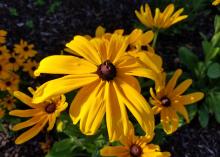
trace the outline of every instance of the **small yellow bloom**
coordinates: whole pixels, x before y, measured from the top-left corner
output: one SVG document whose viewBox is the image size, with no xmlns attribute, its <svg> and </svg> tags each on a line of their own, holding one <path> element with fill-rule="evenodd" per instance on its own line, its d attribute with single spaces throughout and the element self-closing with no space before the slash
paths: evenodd
<svg viewBox="0 0 220 157">
<path fill-rule="evenodd" d="M 37 89 L 33 102 L 37 103 L 56 95 L 66 93 L 78 88 L 81 88 L 75 97 L 70 107 L 69 112 L 74 124 L 77 124 L 80 120 L 80 128 L 83 133 L 87 135 L 91 135 L 95 134 L 101 124 L 105 114 L 109 138 L 111 141 L 116 140 L 123 134 L 127 134 L 128 130 L 128 120 L 127 109 L 133 114 L 143 129 L 148 134 L 152 134 L 154 130 L 154 118 L 151 109 L 140 93 L 140 86 L 138 80 L 133 76 L 140 76 L 150 78 L 154 80 L 154 73 L 149 69 L 142 66 L 137 59 L 129 55 L 126 51 L 128 46 L 128 42 L 126 38 L 117 34 L 113 34 L 109 40 L 97 38 L 89 40 L 81 36 L 75 36 L 73 40 L 66 45 L 79 57 L 63 55 L 56 55 L 47 57 L 41 61 L 38 68 L 35 72 L 35 76 L 41 73 L 58 74 L 66 74 L 66 76 L 53 80 L 47 82 Z"/>
<path fill-rule="evenodd" d="M 20 67 L 21 66 L 22 66 L 25 60 L 23 59 L 25 58 L 22 58 L 17 55 L 13 53 L 9 53 L 11 54 L 7 57 L 7 61 L 10 67 L 13 71 L 17 71 Z"/>
<path fill-rule="evenodd" d="M 166 85 L 166 80 L 165 73 L 161 76 L 163 79 L 163 83 L 161 83 L 162 87 L 161 86 L 159 90 L 156 90 L 156 95 L 151 87 L 150 92 L 150 93 L 152 97 L 151 101 L 154 106 L 153 105 L 153 110 L 155 114 L 161 113 L 160 114 L 161 118 L 161 122 L 164 130 L 167 134 L 170 134 L 177 130 L 179 122 L 179 119 L 177 113 L 182 114 L 188 124 L 190 122 L 189 117 L 187 111 L 184 106 L 185 105 L 191 104 L 196 102 L 200 100 L 205 96 L 202 92 L 196 92 L 185 95 L 182 95 L 189 87 L 192 83 L 192 79 L 188 79 L 184 81 L 175 88 L 178 79 L 182 73 L 182 70 L 178 69 L 174 74 L 167 84 Z"/>
<path fill-rule="evenodd" d="M 217 6 L 218 5 L 220 4 L 220 0 L 214 0 L 212 4 L 213 5 Z"/>
<path fill-rule="evenodd" d="M 34 45 L 32 44 L 28 44 L 28 42 L 23 40 L 20 40 L 20 44 L 15 44 L 14 47 L 14 51 L 16 55 L 17 53 L 19 57 L 22 58 L 26 59 L 30 57 L 34 57 L 37 53 L 38 52 L 33 49 L 34 47 Z"/>
<path fill-rule="evenodd" d="M 32 60 L 28 59 L 30 60 L 25 61 L 27 62 L 23 64 L 23 69 L 22 70 L 29 73 L 30 76 L 34 78 L 35 76 L 34 77 L 34 72 L 37 68 L 38 67 L 38 63 L 36 61 Z"/>
<path fill-rule="evenodd" d="M 5 113 L 3 109 L 1 107 L 0 109 L 0 119 L 4 117 Z"/>
<path fill-rule="evenodd" d="M 17 131 L 22 129 L 24 128 L 31 127 L 31 128 L 23 133 L 16 139 L 15 143 L 17 144 L 21 144 L 29 140 L 37 135 L 44 127 L 48 122 L 48 126 L 47 130 L 49 131 L 52 130 L 54 126 L 56 121 L 56 117 L 58 117 L 62 111 L 64 111 L 68 105 L 66 101 L 66 99 L 64 95 L 52 97 L 53 98 L 48 99 L 41 103 L 37 104 L 33 104 L 32 102 L 32 98 L 23 93 L 19 91 L 15 91 L 13 95 L 32 109 L 22 110 L 13 110 L 9 112 L 9 115 L 20 117 L 33 117 L 28 120 L 15 125 L 12 129 L 13 131 Z M 29 88 L 30 92 L 33 94 L 35 93 L 33 89 Z"/>
<path fill-rule="evenodd" d="M 16 101 L 12 95 L 6 95 L 8 96 L 4 97 L 1 103 L 1 104 L 3 107 L 4 108 L 5 108 L 10 111 L 11 110 L 15 107 L 15 103 Z"/>
<path fill-rule="evenodd" d="M 12 94 L 14 91 L 18 90 L 20 79 L 19 75 L 18 75 L 14 73 L 10 73 L 10 76 L 8 78 L 0 80 L 0 90 L 6 90 L 10 93 Z"/>
<path fill-rule="evenodd" d="M 159 145 L 149 144 L 153 137 L 154 136 L 148 137 L 140 136 L 142 137 L 135 136 L 134 129 L 132 128 L 131 127 L 127 136 L 125 136 L 121 137 L 120 142 L 123 145 L 121 146 L 106 146 L 103 148 L 102 148 L 100 152 L 101 156 L 107 156 L 126 157 L 169 157 L 172 155 L 168 152 L 161 152 L 160 149 Z"/>
<path fill-rule="evenodd" d="M 180 9 L 175 12 L 174 11 L 174 4 L 169 4 L 165 9 L 162 13 L 159 8 L 156 8 L 154 17 L 153 18 L 151 10 L 148 4 L 145 4 L 145 9 L 143 5 L 141 7 L 139 13 L 136 9 L 135 13 L 137 17 L 140 21 L 142 23 L 149 28 L 154 29 L 166 29 L 170 27 L 170 26 L 187 18 L 189 16 L 185 15 L 180 16 L 180 14 L 185 10 L 182 8 Z"/>
<path fill-rule="evenodd" d="M 4 30 L 0 30 L 0 45 L 5 43 L 6 41 L 5 36 L 6 38 L 7 33 L 8 32 Z"/>
</svg>

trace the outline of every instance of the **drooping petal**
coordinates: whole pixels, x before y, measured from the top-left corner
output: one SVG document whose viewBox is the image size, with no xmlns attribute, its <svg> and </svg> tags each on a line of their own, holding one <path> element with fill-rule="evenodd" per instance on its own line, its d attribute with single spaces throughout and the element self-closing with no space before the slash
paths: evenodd
<svg viewBox="0 0 220 157">
<path fill-rule="evenodd" d="M 190 94 L 184 95 L 183 95 L 179 98 L 180 102 L 181 102 L 185 105 L 191 104 L 196 102 L 200 100 L 204 97 L 204 93 L 200 92 L 195 92 Z"/>
<path fill-rule="evenodd" d="M 175 108 L 176 112 L 180 113 L 185 119 L 188 124 L 190 122 L 188 113 L 186 109 L 181 102 L 178 103 L 173 103 L 173 107 Z"/>
<path fill-rule="evenodd" d="M 169 93 L 168 96 L 173 97 L 173 96 L 177 96 L 183 94 L 189 87 L 192 83 L 192 80 L 190 79 L 188 79 L 184 81 L 176 87 L 173 91 L 174 92 Z"/>
<path fill-rule="evenodd" d="M 177 130 L 179 122 L 179 119 L 174 109 L 172 108 L 163 108 L 165 109 L 161 110 L 160 115 L 161 113 L 161 121 L 164 131 L 168 134 L 170 134 Z"/>
<path fill-rule="evenodd" d="M 124 148 L 126 147 L 122 146 L 113 146 L 115 147 L 111 146 L 105 146 L 105 147 L 101 149 L 100 154 L 103 156 L 111 156 L 109 157 L 114 156 L 125 157 L 129 157 L 130 155 L 128 154 L 130 154 L 128 150 Z"/>
<path fill-rule="evenodd" d="M 61 95 L 65 93 L 69 92 L 75 89 L 79 88 L 92 82 L 98 79 L 98 75 L 94 74 L 86 74 L 82 75 L 69 75 L 56 79 L 49 81 L 40 86 L 36 91 L 33 98 L 32 102 L 34 103 L 38 103 L 42 102 L 47 99 L 53 96 Z"/>
<path fill-rule="evenodd" d="M 34 126 L 20 135 L 16 140 L 15 143 L 17 144 L 21 144 L 29 140 L 35 136 L 42 130 L 45 125 L 47 121 L 48 120 L 43 120 L 39 122 Z"/>
<path fill-rule="evenodd" d="M 55 114 L 52 114 L 48 116 L 48 123 L 49 125 L 47 129 L 48 131 L 52 130 L 54 126 L 56 121 L 56 117 Z"/>
<path fill-rule="evenodd" d="M 176 85 L 178 79 L 182 73 L 182 71 L 183 70 L 179 69 L 177 70 L 176 70 L 172 77 L 167 84 L 166 88 L 165 92 L 166 90 L 166 94 L 169 93 L 171 93 Z"/>
<path fill-rule="evenodd" d="M 36 114 L 42 110 L 40 109 L 28 109 L 26 110 L 13 110 L 9 112 L 10 115 L 20 117 L 31 117 L 35 115 L 38 115 Z"/>
<path fill-rule="evenodd" d="M 153 40 L 154 36 L 154 35 L 153 31 L 148 31 L 146 32 L 142 35 L 141 40 L 142 44 L 146 45 L 147 44 L 148 44 Z"/>
<path fill-rule="evenodd" d="M 58 74 L 86 74 L 95 72 L 97 70 L 97 66 L 83 59 L 77 57 L 65 55 L 55 55 L 44 58 L 43 61 L 42 59 L 37 70 L 35 70 L 35 76 L 39 76 L 41 73 Z"/>
<path fill-rule="evenodd" d="M 35 106 L 36 105 L 32 104 L 32 100 L 31 97 L 30 97 L 23 93 L 19 91 L 16 91 L 13 93 L 16 98 L 17 98 L 25 104 L 32 108 L 35 108 Z"/>
<path fill-rule="evenodd" d="M 101 59 L 100 54 L 96 51 L 94 47 L 89 40 L 88 41 L 85 37 L 81 36 L 75 36 L 73 40 L 65 45 L 67 46 L 67 47 L 74 51 L 87 60 L 92 63 L 96 65 L 100 65 L 101 63 Z"/>
</svg>

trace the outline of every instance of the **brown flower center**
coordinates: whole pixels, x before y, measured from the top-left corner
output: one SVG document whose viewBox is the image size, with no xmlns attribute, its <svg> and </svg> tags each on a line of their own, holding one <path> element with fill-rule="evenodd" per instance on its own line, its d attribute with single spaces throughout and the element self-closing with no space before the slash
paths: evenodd
<svg viewBox="0 0 220 157">
<path fill-rule="evenodd" d="M 139 145 L 135 144 L 133 144 L 132 146 L 131 144 L 130 151 L 130 155 L 133 157 L 140 157 L 142 153 L 142 149 Z"/>
<path fill-rule="evenodd" d="M 13 57 L 10 57 L 9 60 L 10 63 L 15 63 L 16 61 L 17 60 Z"/>
<path fill-rule="evenodd" d="M 28 51 L 30 49 L 26 46 L 22 49 L 24 49 L 24 51 Z"/>
<path fill-rule="evenodd" d="M 45 108 L 45 111 L 48 113 L 53 113 L 56 109 L 56 104 L 52 102 L 53 103 L 49 103 Z"/>
<path fill-rule="evenodd" d="M 5 84 L 7 85 L 5 86 L 11 86 L 12 83 L 9 81 L 8 80 Z"/>
<path fill-rule="evenodd" d="M 0 71 L 2 71 L 2 66 L 0 64 Z"/>
<path fill-rule="evenodd" d="M 34 65 L 31 69 L 32 69 L 33 72 L 34 70 L 35 72 L 36 68 Z"/>
<path fill-rule="evenodd" d="M 162 106 L 167 107 L 171 106 L 171 102 L 170 99 L 165 96 L 166 97 L 161 98 L 161 100 L 160 100 L 162 104 Z"/>
<path fill-rule="evenodd" d="M 116 75 L 117 72 L 115 67 L 111 62 L 110 60 L 106 60 L 106 61 L 102 63 L 102 64 L 98 66 L 97 73 L 101 79 L 108 81 L 113 80 Z"/>
</svg>

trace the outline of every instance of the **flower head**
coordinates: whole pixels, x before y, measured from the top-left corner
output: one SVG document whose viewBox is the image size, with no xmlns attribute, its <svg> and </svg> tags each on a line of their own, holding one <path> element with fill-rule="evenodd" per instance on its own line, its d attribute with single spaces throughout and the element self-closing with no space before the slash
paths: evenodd
<svg viewBox="0 0 220 157">
<path fill-rule="evenodd" d="M 220 0 L 214 0 L 212 4 L 212 5 L 216 6 L 220 4 Z"/>
<path fill-rule="evenodd" d="M 11 110 L 14 108 L 14 105 L 16 101 L 12 95 L 8 95 L 2 99 L 1 104 L 3 107 L 4 108 L 5 108 L 10 111 Z"/>
<path fill-rule="evenodd" d="M 5 38 L 7 34 L 7 31 L 4 30 L 0 30 L 0 45 L 5 43 L 6 39 Z"/>
<path fill-rule="evenodd" d="M 28 42 L 23 40 L 20 40 L 20 44 L 15 44 L 14 46 L 14 50 L 15 54 L 18 54 L 20 58 L 28 59 L 26 58 L 30 57 L 34 57 L 37 53 L 38 52 L 33 49 L 34 47 L 34 45 L 32 44 L 28 44 Z"/>
<path fill-rule="evenodd" d="M 146 157 L 144 156 L 151 157 L 169 157 L 171 156 L 169 152 L 161 152 L 160 149 L 159 145 L 149 144 L 153 137 L 153 136 L 146 137 L 144 136 L 138 137 L 140 136 L 135 136 L 134 129 L 130 127 L 128 135 L 124 136 L 120 138 L 120 143 L 121 141 L 122 146 L 105 146 L 105 147 L 101 149 L 100 154 L 103 156 L 107 156 L 126 157 Z"/>
<path fill-rule="evenodd" d="M 34 78 L 35 76 L 34 77 L 34 72 L 37 68 L 38 67 L 38 63 L 36 61 L 32 60 L 28 59 L 30 60 L 25 61 L 27 62 L 23 64 L 23 69 L 22 70 L 29 73 L 30 76 Z"/>
<path fill-rule="evenodd" d="M 109 40 L 96 38 L 89 40 L 81 36 L 75 36 L 71 42 L 66 46 L 75 52 L 73 53 L 80 57 L 61 55 L 49 56 L 41 61 L 38 68 L 35 72 L 36 76 L 41 73 L 60 74 L 67 74 L 66 76 L 53 80 L 47 82 L 38 88 L 34 96 L 33 102 L 38 103 L 55 95 L 66 93 L 75 89 L 80 88 L 71 105 L 69 112 L 74 124 L 78 123 L 80 120 L 80 129 L 84 134 L 91 135 L 97 131 L 106 113 L 106 117 L 107 127 L 110 140 L 116 140 L 122 135 L 128 133 L 128 120 L 127 109 L 133 114 L 143 129 L 148 134 L 152 134 L 154 129 L 154 118 L 151 109 L 140 93 L 140 86 L 138 80 L 133 76 L 142 76 L 154 79 L 154 73 L 149 69 L 143 67 L 137 59 L 125 52 L 128 45 L 127 39 L 122 36 L 114 33 Z"/>
<path fill-rule="evenodd" d="M 141 22 L 142 23 L 149 28 L 154 29 L 166 29 L 170 27 L 170 26 L 187 18 L 189 16 L 185 15 L 180 16 L 184 9 L 182 8 L 174 12 L 174 4 L 169 4 L 165 9 L 162 13 L 159 8 L 156 8 L 154 17 L 153 18 L 151 10 L 148 4 L 145 4 L 145 7 L 142 5 L 139 13 L 136 9 L 135 13 L 138 18 Z"/>
<path fill-rule="evenodd" d="M 58 117 L 59 116 L 61 112 L 65 110 L 68 104 L 67 103 L 64 95 L 52 97 L 53 98 L 48 99 L 41 103 L 37 104 L 33 104 L 32 102 L 32 98 L 23 93 L 19 91 L 15 91 L 13 95 L 32 109 L 20 110 L 13 110 L 8 113 L 13 116 L 23 117 L 28 118 L 26 117 L 31 117 L 30 119 L 24 122 L 22 122 L 13 126 L 12 131 L 16 131 L 20 130 L 24 128 L 31 127 L 31 128 L 23 133 L 16 139 L 15 143 L 17 144 L 21 144 L 29 140 L 38 134 L 44 127 L 47 123 L 49 124 L 47 129 L 48 131 L 52 130 L 56 121 L 56 117 Z M 29 88 L 29 89 L 33 95 L 36 92 L 31 88 Z"/>
<path fill-rule="evenodd" d="M 18 75 L 15 73 L 10 73 L 10 76 L 4 79 L 1 79 L 0 82 L 0 90 L 6 90 L 10 93 L 12 93 L 17 90 L 18 90 L 20 79 L 19 75 Z"/>
<path fill-rule="evenodd" d="M 161 118 L 161 122 L 164 130 L 167 134 L 170 134 L 177 130 L 179 122 L 179 118 L 178 117 L 177 112 L 182 115 L 185 118 L 186 122 L 189 122 L 189 117 L 187 111 L 184 106 L 185 105 L 191 104 L 196 102 L 200 100 L 205 96 L 202 92 L 196 92 L 185 95 L 182 95 L 189 87 L 192 83 L 192 79 L 188 79 L 184 81 L 175 88 L 178 79 L 182 73 L 182 70 L 178 69 L 174 74 L 167 84 L 166 85 L 166 81 L 165 72 L 162 77 L 163 79 L 163 83 L 161 83 L 162 87 L 161 86 L 159 90 L 156 90 L 156 95 L 151 87 L 150 92 L 150 93 L 152 97 L 151 101 L 154 106 L 153 105 L 153 110 L 155 114 L 161 113 L 160 114 Z"/>
</svg>

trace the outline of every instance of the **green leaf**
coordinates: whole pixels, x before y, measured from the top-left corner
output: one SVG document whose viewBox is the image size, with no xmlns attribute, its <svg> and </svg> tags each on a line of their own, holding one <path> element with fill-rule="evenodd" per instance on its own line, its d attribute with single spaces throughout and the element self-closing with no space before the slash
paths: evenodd
<svg viewBox="0 0 220 157">
<path fill-rule="evenodd" d="M 216 47 L 220 47 L 220 32 L 216 32 L 218 33 L 215 33 L 211 40 L 213 46 Z"/>
<path fill-rule="evenodd" d="M 14 16 L 18 16 L 18 12 L 17 12 L 16 8 L 9 8 L 9 11 L 10 15 Z"/>
<path fill-rule="evenodd" d="M 213 109 L 212 108 L 213 111 L 217 122 L 220 123 L 220 104 L 219 106 L 220 98 L 220 93 L 214 92 L 216 93 L 211 94 L 211 101 Z"/>
<path fill-rule="evenodd" d="M 220 64 L 218 63 L 215 63 L 211 64 L 208 68 L 207 74 L 209 78 L 214 79 L 219 78 L 220 76 Z"/>
<path fill-rule="evenodd" d="M 204 102 L 198 112 L 199 120 L 200 124 L 202 127 L 206 127 L 208 124 L 209 118 L 209 114 L 205 104 Z"/>
<path fill-rule="evenodd" d="M 195 69 L 195 67 L 196 67 L 199 60 L 198 58 L 192 51 L 185 47 L 181 47 L 178 52 L 179 52 L 179 57 L 181 62 L 187 67 L 189 68 L 187 69 L 193 70 L 191 69 Z"/>
<path fill-rule="evenodd" d="M 214 23 L 215 33 L 220 32 L 220 15 L 216 15 L 215 18 Z"/>
<path fill-rule="evenodd" d="M 212 49 L 212 45 L 209 41 L 205 40 L 203 42 L 202 40 L 202 45 L 204 53 L 206 56 L 209 54 L 211 49 Z"/>
</svg>

